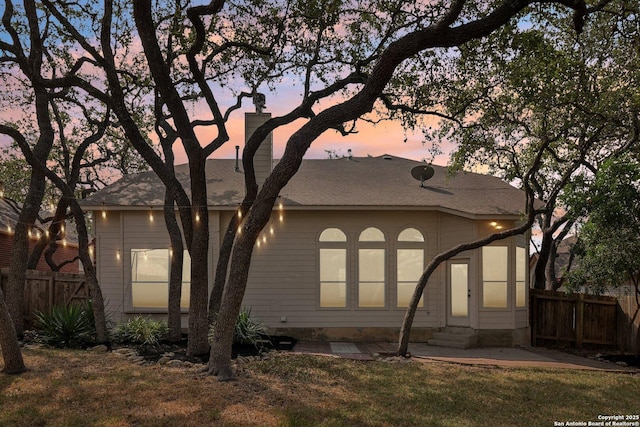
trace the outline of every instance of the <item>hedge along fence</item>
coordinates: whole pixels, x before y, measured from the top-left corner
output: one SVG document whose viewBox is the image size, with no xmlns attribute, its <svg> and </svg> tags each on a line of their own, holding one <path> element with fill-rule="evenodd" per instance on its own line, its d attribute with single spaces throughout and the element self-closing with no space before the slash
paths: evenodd
<svg viewBox="0 0 640 427">
<path fill-rule="evenodd" d="M 640 312 L 633 318 L 637 308 L 634 296 L 627 296 L 619 298 L 608 296 L 599 296 L 584 294 L 566 294 L 562 292 L 531 289 L 530 294 L 531 328 L 532 346 L 542 346 L 546 345 L 559 346 L 569 345 L 581 349 L 584 345 L 607 346 L 616 346 L 622 350 L 638 353 L 640 342 L 639 332 L 640 326 Z"/>
<path fill-rule="evenodd" d="M 84 274 L 54 272 L 50 271 L 27 270 L 24 292 L 25 299 L 24 314 L 25 328 L 32 328 L 34 320 L 34 312 L 39 311 L 46 312 L 55 306 L 62 305 L 67 306 L 73 303 L 83 303 L 89 299 L 89 291 Z M 8 280 L 9 268 L 0 269 L 0 286 L 4 292 Z"/>
</svg>

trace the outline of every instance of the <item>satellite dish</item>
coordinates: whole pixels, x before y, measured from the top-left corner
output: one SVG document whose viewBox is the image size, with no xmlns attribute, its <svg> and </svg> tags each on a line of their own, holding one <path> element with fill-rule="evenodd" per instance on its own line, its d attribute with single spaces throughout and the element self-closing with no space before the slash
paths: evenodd
<svg viewBox="0 0 640 427">
<path fill-rule="evenodd" d="M 415 167 L 411 169 L 411 174 L 417 181 L 418 179 L 421 183 L 420 187 L 424 187 L 424 182 L 428 180 L 434 176 L 435 170 L 429 165 L 420 165 Z"/>
</svg>

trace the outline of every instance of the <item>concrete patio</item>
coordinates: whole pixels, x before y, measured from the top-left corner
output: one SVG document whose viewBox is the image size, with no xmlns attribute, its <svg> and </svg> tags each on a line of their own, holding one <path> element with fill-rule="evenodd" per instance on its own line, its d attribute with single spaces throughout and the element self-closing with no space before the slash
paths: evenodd
<svg viewBox="0 0 640 427">
<path fill-rule="evenodd" d="M 620 366 L 614 363 L 600 361 L 556 350 L 536 347 L 484 348 L 459 349 L 431 346 L 424 343 L 410 343 L 409 350 L 414 360 L 424 362 L 441 362 L 480 366 L 519 367 L 530 367 L 592 370 L 633 373 L 640 373 L 640 369 Z M 301 353 L 330 355 L 357 360 L 375 360 L 380 357 L 392 355 L 396 349 L 396 343 L 369 342 L 365 343 L 335 342 L 322 342 L 300 341 L 295 345 L 293 352 Z"/>
</svg>

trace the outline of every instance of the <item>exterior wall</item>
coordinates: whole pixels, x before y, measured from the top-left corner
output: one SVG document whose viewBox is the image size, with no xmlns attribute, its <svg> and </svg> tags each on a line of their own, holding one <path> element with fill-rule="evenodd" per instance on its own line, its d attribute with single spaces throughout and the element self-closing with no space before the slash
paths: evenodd
<svg viewBox="0 0 640 427">
<path fill-rule="evenodd" d="M 94 213 L 96 234 L 96 258 L 99 281 L 104 297 L 107 302 L 107 311 L 112 315 L 112 319 L 117 322 L 132 314 L 157 314 L 161 317 L 166 317 L 166 310 L 150 309 L 139 309 L 132 306 L 131 299 L 131 249 L 162 249 L 170 247 L 170 241 L 165 226 L 162 210 L 153 211 L 154 220 L 150 221 L 149 212 L 137 211 L 108 211 L 104 219 L 99 211 Z M 209 217 L 210 239 L 210 261 L 209 265 L 210 277 L 214 274 L 211 266 L 219 249 L 220 232 L 218 227 L 220 222 L 218 213 L 212 211 Z M 187 319 L 186 314 L 183 319 L 183 327 L 187 327 Z"/>
<path fill-rule="evenodd" d="M 438 253 L 437 214 L 421 212 L 373 212 L 351 211 L 336 212 L 324 211 L 287 211 L 283 224 L 274 223 L 274 236 L 254 252 L 244 304 L 248 307 L 271 328 L 352 328 L 400 327 L 406 309 L 395 307 L 395 251 L 398 247 L 397 239 L 399 232 L 408 227 L 413 227 L 421 231 L 425 238 L 425 265 Z M 385 234 L 386 264 L 386 308 L 357 308 L 356 298 L 357 276 L 357 240 L 360 232 L 369 227 L 376 227 Z M 319 303 L 319 246 L 318 239 L 322 231 L 330 227 L 340 228 L 347 236 L 347 308 L 320 308 Z M 440 274 L 435 274 L 425 292 L 425 308 L 419 308 L 414 323 L 416 327 L 440 327 Z M 229 219 L 223 216 L 223 224 Z"/>
<path fill-rule="evenodd" d="M 265 229 L 266 241 L 254 250 L 244 304 L 275 333 L 285 333 L 301 337 L 335 339 L 345 338 L 378 339 L 396 338 L 406 309 L 396 307 L 396 250 L 404 244 L 396 241 L 400 232 L 409 227 L 418 229 L 424 236 L 425 266 L 439 253 L 458 244 L 467 242 L 494 231 L 487 221 L 477 221 L 441 212 L 407 211 L 315 211 L 286 209 L 282 224 L 275 210 L 272 222 Z M 115 322 L 137 313 L 149 313 L 166 318 L 166 310 L 138 309 L 131 306 L 131 249 L 169 248 L 169 242 L 161 211 L 156 210 L 153 223 L 149 219 L 149 211 L 108 211 L 105 219 L 96 211 L 96 255 L 100 284 Z M 460 254 L 455 259 L 469 264 L 469 312 L 468 327 L 478 331 L 479 342 L 505 342 L 507 334 L 515 342 L 529 330 L 527 308 L 515 309 L 514 267 L 510 267 L 507 309 L 487 309 L 482 307 L 482 272 L 481 249 Z M 357 308 L 358 259 L 358 234 L 368 227 L 376 227 L 385 234 L 386 308 Z M 319 237 L 323 230 L 334 227 L 342 230 L 347 235 L 347 308 L 321 308 L 319 300 Z M 448 263 L 443 263 L 432 276 L 425 290 L 424 307 L 419 308 L 414 321 L 414 339 L 425 340 L 434 332 L 448 325 Z M 212 284 L 221 238 L 220 229 L 225 229 L 233 212 L 210 212 L 210 254 L 209 277 Z M 494 244 L 509 247 L 510 258 L 514 256 L 516 245 L 524 245 L 527 237 L 519 236 Z M 186 311 L 182 326 L 187 327 Z M 495 331 L 488 335 L 482 335 L 482 331 Z M 517 331 L 508 334 L 501 331 Z"/>
<path fill-rule="evenodd" d="M 10 266 L 11 255 L 13 240 L 13 234 L 0 233 L 0 268 L 5 268 Z M 53 256 L 54 261 L 59 264 L 65 261 L 75 258 L 78 254 L 77 246 L 73 245 L 69 245 L 65 248 L 60 244 Z M 80 262 L 77 260 L 66 265 L 59 271 L 69 273 L 79 273 Z M 40 259 L 36 268 L 36 270 L 43 271 L 52 271 L 47 263 L 43 254 Z M 35 240 L 30 240 L 30 251 L 35 244 Z"/>
<path fill-rule="evenodd" d="M 516 278 L 515 265 L 515 249 L 517 246 L 522 247 L 528 252 L 527 236 L 515 236 L 510 238 L 494 242 L 489 246 L 507 246 L 509 259 L 507 297 L 507 307 L 503 309 L 491 308 L 485 308 L 482 304 L 482 266 L 481 262 L 479 263 L 478 274 L 477 278 L 479 291 L 479 297 L 475 306 L 478 313 L 478 319 L 474 328 L 480 330 L 502 330 L 527 329 L 529 325 L 528 310 L 528 296 L 527 294 L 525 307 L 516 308 L 516 299 L 515 282 Z M 478 236 L 481 237 L 489 234 L 495 231 L 495 229 L 488 220 L 483 222 L 478 222 Z M 513 221 L 504 221 L 500 223 L 505 229 L 515 226 Z M 528 261 L 528 255 L 524 258 Z M 528 272 L 525 277 L 528 279 Z"/>
</svg>

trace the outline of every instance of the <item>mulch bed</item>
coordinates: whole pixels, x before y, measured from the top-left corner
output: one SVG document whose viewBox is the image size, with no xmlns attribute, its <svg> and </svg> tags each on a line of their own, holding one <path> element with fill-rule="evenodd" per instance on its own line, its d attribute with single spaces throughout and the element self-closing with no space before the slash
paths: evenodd
<svg viewBox="0 0 640 427">
<path fill-rule="evenodd" d="M 136 348 L 139 355 L 149 362 L 156 362 L 167 353 L 173 353 L 172 359 L 187 361 L 194 363 L 207 363 L 209 358 L 209 353 L 192 356 L 187 356 L 187 339 L 185 336 L 180 342 L 174 343 L 164 342 L 157 346 L 141 346 Z M 232 360 L 240 356 L 256 356 L 272 350 L 283 351 L 291 351 L 297 342 L 295 338 L 284 336 L 275 336 L 263 335 L 256 346 L 249 344 L 234 344 L 232 348 Z"/>
</svg>

